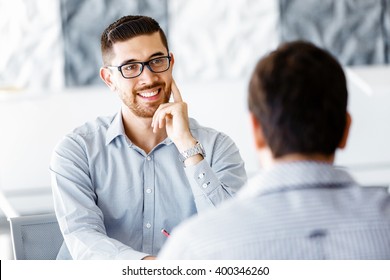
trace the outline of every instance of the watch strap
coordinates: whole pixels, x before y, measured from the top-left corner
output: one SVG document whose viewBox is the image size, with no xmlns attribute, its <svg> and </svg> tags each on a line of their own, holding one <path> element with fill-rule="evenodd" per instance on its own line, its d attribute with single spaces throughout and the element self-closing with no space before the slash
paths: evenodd
<svg viewBox="0 0 390 280">
<path fill-rule="evenodd" d="M 179 157 L 182 162 L 183 162 L 188 158 L 196 155 L 199 154 L 203 156 L 204 159 L 206 155 L 203 147 L 199 141 L 198 140 L 194 146 L 180 153 Z"/>
</svg>

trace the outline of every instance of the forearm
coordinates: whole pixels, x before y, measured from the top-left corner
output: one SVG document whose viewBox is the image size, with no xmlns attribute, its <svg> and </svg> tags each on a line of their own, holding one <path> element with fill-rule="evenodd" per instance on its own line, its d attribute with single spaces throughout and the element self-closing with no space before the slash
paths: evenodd
<svg viewBox="0 0 390 280">
<path fill-rule="evenodd" d="M 137 251 L 122 243 L 103 234 L 85 229 L 84 230 L 63 235 L 71 255 L 73 259 L 78 260 L 141 260 L 149 255 L 138 251 Z"/>
</svg>

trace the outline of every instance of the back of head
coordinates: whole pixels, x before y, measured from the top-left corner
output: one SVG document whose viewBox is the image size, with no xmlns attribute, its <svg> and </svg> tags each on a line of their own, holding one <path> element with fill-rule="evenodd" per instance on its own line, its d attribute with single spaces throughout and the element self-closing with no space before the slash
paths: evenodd
<svg viewBox="0 0 390 280">
<path fill-rule="evenodd" d="M 140 15 L 134 16 L 128 15 L 130 16 L 125 16 L 119 19 L 107 27 L 104 31 L 101 36 L 101 49 L 104 66 L 108 66 L 113 56 L 113 45 L 117 42 L 122 42 L 133 38 L 137 36 L 144 35 L 149 35 L 159 31 L 161 39 L 168 52 L 169 52 L 168 44 L 165 33 L 161 28 L 157 21 L 149 17 Z"/>
<path fill-rule="evenodd" d="M 332 155 L 336 150 L 343 136 L 344 129 L 346 125 L 347 101 L 348 96 L 345 76 L 342 67 L 332 55 L 310 43 L 301 41 L 297 41 L 284 44 L 263 58 L 259 61 L 250 80 L 248 102 L 249 108 L 261 125 L 266 140 L 275 158 L 295 153 L 308 155 L 315 154 Z"/>
</svg>

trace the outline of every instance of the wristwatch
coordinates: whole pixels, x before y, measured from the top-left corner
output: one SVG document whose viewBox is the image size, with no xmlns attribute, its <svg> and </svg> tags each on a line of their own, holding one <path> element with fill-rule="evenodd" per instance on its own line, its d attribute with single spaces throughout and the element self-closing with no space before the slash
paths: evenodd
<svg viewBox="0 0 390 280">
<path fill-rule="evenodd" d="M 204 159 L 206 156 L 206 155 L 205 151 L 203 147 L 198 140 L 194 147 L 191 148 L 186 150 L 179 155 L 179 159 L 184 163 L 185 160 L 190 157 L 194 156 L 198 154 L 202 155 Z"/>
</svg>

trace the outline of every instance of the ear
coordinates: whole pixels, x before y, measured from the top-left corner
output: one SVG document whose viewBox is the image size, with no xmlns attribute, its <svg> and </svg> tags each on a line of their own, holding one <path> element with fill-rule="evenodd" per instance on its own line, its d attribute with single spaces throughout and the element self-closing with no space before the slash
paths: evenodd
<svg viewBox="0 0 390 280">
<path fill-rule="evenodd" d="M 252 132 L 254 139 L 255 146 L 257 150 L 261 149 L 267 146 L 267 143 L 264 136 L 261 124 L 260 123 L 257 119 L 253 113 L 250 113 L 250 120 L 252 131 Z"/>
<path fill-rule="evenodd" d="M 342 149 L 346 146 L 348 138 L 351 125 L 352 121 L 351 115 L 347 112 L 346 115 L 346 124 L 344 130 L 343 136 L 338 146 L 338 148 Z"/>
<path fill-rule="evenodd" d="M 117 90 L 116 89 L 116 86 L 113 80 L 113 75 L 110 69 L 103 67 L 101 67 L 100 70 L 100 76 L 101 78 L 108 87 L 113 91 Z"/>
<path fill-rule="evenodd" d="M 172 52 L 169 53 L 171 54 L 169 54 L 171 58 L 171 59 L 170 66 L 171 64 L 170 68 L 174 68 L 173 67 L 175 61 L 174 56 Z"/>
</svg>

